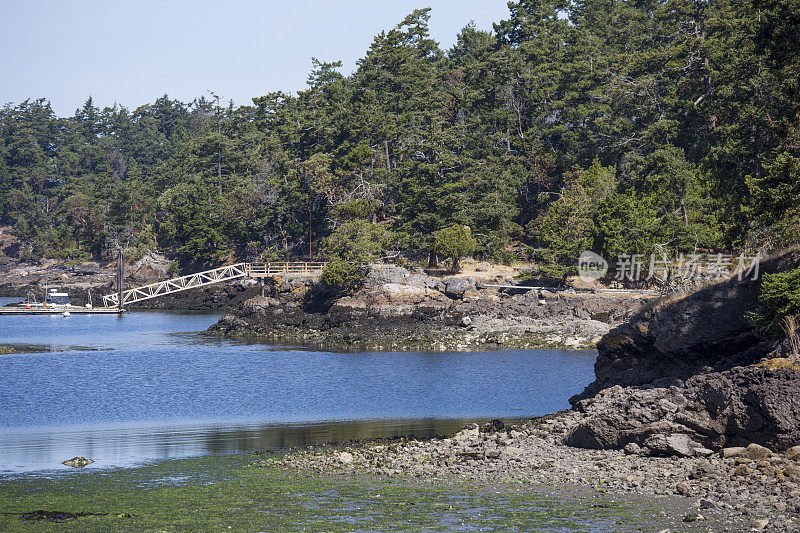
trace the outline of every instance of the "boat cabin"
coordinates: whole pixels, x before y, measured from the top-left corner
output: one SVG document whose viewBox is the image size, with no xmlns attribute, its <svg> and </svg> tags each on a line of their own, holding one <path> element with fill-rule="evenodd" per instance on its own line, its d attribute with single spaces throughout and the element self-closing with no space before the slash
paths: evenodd
<svg viewBox="0 0 800 533">
<path fill-rule="evenodd" d="M 52 289 L 46 294 L 45 304 L 49 306 L 68 306 L 70 305 L 68 293 L 58 293 L 56 289 Z"/>
</svg>

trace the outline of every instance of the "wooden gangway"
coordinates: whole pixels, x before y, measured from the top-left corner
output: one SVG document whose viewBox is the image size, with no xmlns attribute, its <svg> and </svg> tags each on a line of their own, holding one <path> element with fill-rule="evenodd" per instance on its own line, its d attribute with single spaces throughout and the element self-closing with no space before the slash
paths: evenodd
<svg viewBox="0 0 800 533">
<path fill-rule="evenodd" d="M 204 271 L 122 291 L 122 306 L 165 295 L 246 277 L 263 278 L 278 276 L 310 276 L 319 275 L 327 263 L 321 262 L 271 262 L 269 263 L 240 263 Z M 104 306 L 109 307 L 120 307 L 119 300 L 119 293 L 103 296 Z"/>
<path fill-rule="evenodd" d="M 246 263 L 248 277 L 258 278 L 278 276 L 296 275 L 301 276 L 319 274 L 328 262 L 277 262 L 269 263 Z"/>
</svg>

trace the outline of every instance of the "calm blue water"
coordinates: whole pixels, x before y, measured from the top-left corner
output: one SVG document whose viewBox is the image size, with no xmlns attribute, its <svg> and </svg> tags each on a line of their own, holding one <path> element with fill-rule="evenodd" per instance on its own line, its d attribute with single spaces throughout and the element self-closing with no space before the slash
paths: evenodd
<svg viewBox="0 0 800 533">
<path fill-rule="evenodd" d="M 593 378 L 594 352 L 523 350 L 459 353 L 336 353 L 239 343 L 202 337 L 198 334 L 216 321 L 217 316 L 154 312 L 131 312 L 123 316 L 0 316 L 0 343 L 44 345 L 52 352 L 0 356 L 0 470 L 22 471 L 57 467 L 62 460 L 81 454 L 108 465 L 127 464 L 132 461 L 300 444 L 317 440 L 390 435 L 399 431 L 421 434 L 452 431 L 467 419 L 497 417 L 516 418 L 540 415 L 568 407 L 567 398 L 583 389 Z"/>
</svg>

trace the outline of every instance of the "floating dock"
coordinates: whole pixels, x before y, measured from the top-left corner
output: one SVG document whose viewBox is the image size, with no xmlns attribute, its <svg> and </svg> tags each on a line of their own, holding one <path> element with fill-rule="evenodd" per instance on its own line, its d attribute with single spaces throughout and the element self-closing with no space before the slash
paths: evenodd
<svg viewBox="0 0 800 533">
<path fill-rule="evenodd" d="M 120 314 L 124 312 L 116 307 L 106 307 L 88 308 L 84 307 L 64 308 L 48 307 L 50 308 L 36 307 L 15 307 L 0 307 L 0 316 L 5 315 L 62 315 L 67 311 L 70 315 L 105 314 Z"/>
</svg>

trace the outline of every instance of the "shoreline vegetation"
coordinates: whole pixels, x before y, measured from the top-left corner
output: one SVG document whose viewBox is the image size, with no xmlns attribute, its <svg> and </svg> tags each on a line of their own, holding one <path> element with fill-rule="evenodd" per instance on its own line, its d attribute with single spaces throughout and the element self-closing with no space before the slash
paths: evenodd
<svg viewBox="0 0 800 533">
<path fill-rule="evenodd" d="M 294 94 L 269 92 L 237 106 L 212 91 L 187 103 L 165 96 L 131 109 L 118 105 L 100 108 L 90 96 L 72 116 L 58 117 L 42 94 L 0 106 L 0 262 L 111 264 L 119 248 L 135 263 L 149 254 L 164 253 L 169 273 L 198 271 L 224 263 L 323 259 L 335 264 L 329 281 L 348 283 L 356 267 L 384 258 L 434 267 L 447 261 L 454 272 L 466 255 L 494 263 L 535 262 L 537 276 L 573 275 L 579 254 L 592 250 L 612 262 L 621 255 L 661 258 L 698 253 L 750 256 L 798 243 L 800 142 L 797 56 L 796 6 L 784 0 L 768 3 L 739 2 L 662 9 L 629 0 L 609 4 L 596 0 L 566 4 L 518 0 L 490 32 L 464 26 L 450 49 L 442 49 L 430 34 L 431 9 L 415 9 L 389 29 L 378 29 L 351 73 L 341 73 L 342 62 L 313 60 L 307 88 Z"/>
</svg>

